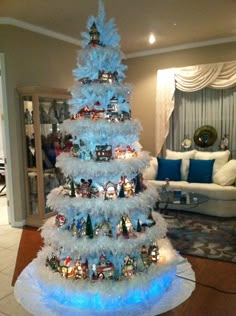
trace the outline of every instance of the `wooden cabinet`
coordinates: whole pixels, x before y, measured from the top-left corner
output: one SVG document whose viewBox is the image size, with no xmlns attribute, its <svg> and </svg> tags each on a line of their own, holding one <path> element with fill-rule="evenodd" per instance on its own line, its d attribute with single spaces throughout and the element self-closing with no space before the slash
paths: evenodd
<svg viewBox="0 0 236 316">
<path fill-rule="evenodd" d="M 25 159 L 25 186 L 27 206 L 27 213 L 26 224 L 37 227 L 41 226 L 46 218 L 54 214 L 46 205 L 46 196 L 53 188 L 58 186 L 64 182 L 63 176 L 55 166 L 57 155 L 67 147 L 70 143 L 70 135 L 63 134 L 60 127 L 63 121 L 69 117 L 69 113 L 67 101 L 72 95 L 64 89 L 46 88 L 38 87 L 25 87 L 17 89 L 21 100 L 21 106 L 22 120 L 24 123 L 23 131 Z"/>
</svg>

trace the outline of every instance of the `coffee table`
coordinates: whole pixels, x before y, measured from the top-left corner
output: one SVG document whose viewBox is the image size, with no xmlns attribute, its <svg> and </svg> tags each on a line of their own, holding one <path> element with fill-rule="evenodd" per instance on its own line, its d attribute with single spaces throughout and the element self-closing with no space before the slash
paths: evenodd
<svg viewBox="0 0 236 316">
<path fill-rule="evenodd" d="M 205 203 L 208 201 L 208 197 L 205 195 L 197 193 L 191 192 L 170 191 L 168 192 L 159 192 L 159 197 L 157 202 L 156 203 L 156 208 L 155 210 L 161 213 L 165 217 L 174 217 L 173 215 L 169 215 L 168 213 L 168 209 L 173 209 L 177 211 L 179 210 L 183 210 L 183 211 L 190 208 L 194 208 L 198 206 L 203 203 Z"/>
</svg>

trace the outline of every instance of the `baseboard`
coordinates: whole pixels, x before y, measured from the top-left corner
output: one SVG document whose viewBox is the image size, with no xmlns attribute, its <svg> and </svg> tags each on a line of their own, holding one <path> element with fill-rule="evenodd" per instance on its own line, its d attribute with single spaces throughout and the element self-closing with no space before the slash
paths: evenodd
<svg viewBox="0 0 236 316">
<path fill-rule="evenodd" d="M 24 225 L 25 227 L 26 221 L 24 220 L 20 221 L 13 221 L 12 223 L 8 223 L 13 227 L 18 228 L 22 228 Z"/>
</svg>

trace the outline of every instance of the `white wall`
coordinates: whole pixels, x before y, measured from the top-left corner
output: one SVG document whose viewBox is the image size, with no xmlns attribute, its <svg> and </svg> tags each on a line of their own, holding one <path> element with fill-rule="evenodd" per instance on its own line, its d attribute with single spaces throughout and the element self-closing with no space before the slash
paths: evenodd
<svg viewBox="0 0 236 316">
<path fill-rule="evenodd" d="M 9 197 L 9 205 L 10 213 L 15 215 L 11 223 L 14 226 L 22 226 L 24 220 L 26 216 L 26 203 L 25 180 L 24 168 L 23 133 L 23 128 L 21 120 L 21 106 L 18 93 L 16 89 L 25 86 L 36 86 L 56 88 L 69 88 L 73 86 L 74 78 L 71 71 L 76 67 L 76 54 L 79 47 L 62 41 L 11 26 L 5 25 L 0 25 L 0 56 L 4 54 L 4 64 L 2 80 L 3 86 L 4 112 L 5 117 L 4 126 L 5 136 L 6 142 L 5 151 L 7 162 L 7 175 L 6 179 L 7 185 L 7 193 Z M 5 103 L 7 108 L 5 111 Z"/>
</svg>

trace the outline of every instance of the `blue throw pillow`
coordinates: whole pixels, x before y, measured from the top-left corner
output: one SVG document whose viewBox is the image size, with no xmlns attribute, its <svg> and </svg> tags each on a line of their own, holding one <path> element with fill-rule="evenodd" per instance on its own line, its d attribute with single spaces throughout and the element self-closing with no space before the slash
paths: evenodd
<svg viewBox="0 0 236 316">
<path fill-rule="evenodd" d="M 187 181 L 191 183 L 212 183 L 212 175 L 214 162 L 215 160 L 214 159 L 210 160 L 206 160 L 190 159 L 189 170 L 188 178 Z"/>
<path fill-rule="evenodd" d="M 180 181 L 181 179 L 181 175 L 180 171 L 182 160 L 180 159 L 176 160 L 161 158 L 157 158 L 158 162 L 158 170 L 156 178 L 156 180 L 166 180 L 167 178 L 172 181 Z"/>
</svg>

